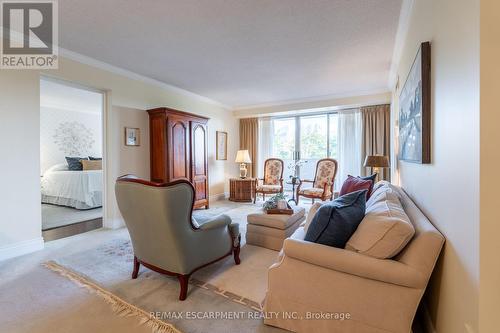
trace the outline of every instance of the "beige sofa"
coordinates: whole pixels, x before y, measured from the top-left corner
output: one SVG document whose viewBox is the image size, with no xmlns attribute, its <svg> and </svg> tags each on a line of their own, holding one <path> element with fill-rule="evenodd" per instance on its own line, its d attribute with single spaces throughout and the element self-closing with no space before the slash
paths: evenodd
<svg viewBox="0 0 500 333">
<path fill-rule="evenodd" d="M 402 206 L 414 227 L 415 235 L 397 256 L 391 259 L 379 259 L 352 251 L 304 241 L 305 234 L 304 227 L 300 227 L 290 238 L 286 239 L 278 261 L 269 270 L 268 290 L 264 310 L 271 315 L 266 316 L 264 323 L 296 332 L 410 332 L 414 316 L 444 242 L 444 238 L 402 190 L 398 188 L 393 188 L 398 195 Z"/>
</svg>

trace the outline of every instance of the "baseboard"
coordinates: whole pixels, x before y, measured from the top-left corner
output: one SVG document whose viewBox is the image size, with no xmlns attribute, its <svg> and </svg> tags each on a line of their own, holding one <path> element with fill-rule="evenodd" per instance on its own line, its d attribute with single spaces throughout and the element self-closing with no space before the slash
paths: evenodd
<svg viewBox="0 0 500 333">
<path fill-rule="evenodd" d="M 20 256 L 40 250 L 44 249 L 44 241 L 42 237 L 39 237 L 34 239 L 23 241 L 1 247 L 0 248 L 0 261 Z"/>
<path fill-rule="evenodd" d="M 424 332 L 427 333 L 436 333 L 435 329 L 428 310 L 427 306 L 424 302 L 421 306 L 422 323 Z"/>
<path fill-rule="evenodd" d="M 103 226 L 104 228 L 113 229 L 117 229 L 121 228 L 125 226 L 125 223 L 123 219 L 121 218 L 109 218 L 109 217 L 103 220 Z"/>
<path fill-rule="evenodd" d="M 217 194 L 211 195 L 209 197 L 209 201 L 218 201 L 226 199 L 229 196 L 228 193 L 219 193 L 221 194 Z"/>
</svg>

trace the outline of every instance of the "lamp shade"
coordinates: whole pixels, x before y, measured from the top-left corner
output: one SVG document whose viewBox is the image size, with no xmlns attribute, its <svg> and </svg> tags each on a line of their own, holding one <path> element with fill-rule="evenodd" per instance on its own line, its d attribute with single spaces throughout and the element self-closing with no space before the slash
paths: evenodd
<svg viewBox="0 0 500 333">
<path fill-rule="evenodd" d="M 364 167 L 377 167 L 381 168 L 390 166 L 388 157 L 387 156 L 377 155 L 367 155 L 364 162 Z"/>
<path fill-rule="evenodd" d="M 239 150 L 237 153 L 235 161 L 237 163 L 252 163 L 249 155 L 249 151 L 247 150 Z"/>
</svg>

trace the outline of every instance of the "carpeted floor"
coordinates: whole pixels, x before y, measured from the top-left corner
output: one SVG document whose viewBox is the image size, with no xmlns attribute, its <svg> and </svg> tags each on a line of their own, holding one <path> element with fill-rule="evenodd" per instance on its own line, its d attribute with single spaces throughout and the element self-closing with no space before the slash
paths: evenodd
<svg viewBox="0 0 500 333">
<path fill-rule="evenodd" d="M 139 325 L 136 317 L 119 317 L 112 311 L 112 307 L 97 296 L 64 277 L 42 266 L 42 263 L 52 260 L 65 264 L 100 283 L 105 287 L 136 305 L 149 310 L 168 311 L 227 311 L 249 313 L 255 311 L 244 304 L 239 304 L 225 296 L 216 294 L 213 290 L 191 285 L 188 298 L 185 302 L 178 302 L 178 284 L 176 280 L 160 275 L 143 268 L 137 280 L 130 280 L 131 263 L 125 258 L 117 261 L 114 253 L 104 254 L 118 244 L 126 244 L 129 240 L 128 232 L 125 228 L 117 230 L 98 230 L 47 243 L 44 250 L 18 258 L 2 262 L 0 272 L 0 332 L 152 332 L 149 327 Z M 265 291 L 266 275 L 258 272 L 267 270 L 265 266 L 274 261 L 277 252 L 249 246 L 242 250 L 242 261 L 251 266 L 260 277 L 260 283 L 250 274 L 242 274 L 242 269 L 231 262 L 232 258 L 211 267 L 206 271 L 200 271 L 194 275 L 194 281 L 203 281 L 235 294 L 245 294 L 239 296 L 260 299 Z M 262 320 L 247 317 L 239 320 L 202 320 L 170 319 L 184 332 L 278 332 L 282 330 L 263 325 Z M 251 204 L 239 204 L 226 201 L 212 203 L 211 210 L 199 210 L 194 214 L 200 221 L 221 213 L 226 213 L 241 224 L 241 229 L 243 236 L 246 229 L 245 216 L 259 207 Z M 123 246 L 125 253 L 128 245 Z"/>
<path fill-rule="evenodd" d="M 60 206 L 48 204 L 41 204 L 42 208 L 42 230 L 46 230 L 67 225 L 74 224 L 79 222 L 91 220 L 102 217 L 102 207 L 86 210 L 79 210 L 69 207 Z"/>
</svg>

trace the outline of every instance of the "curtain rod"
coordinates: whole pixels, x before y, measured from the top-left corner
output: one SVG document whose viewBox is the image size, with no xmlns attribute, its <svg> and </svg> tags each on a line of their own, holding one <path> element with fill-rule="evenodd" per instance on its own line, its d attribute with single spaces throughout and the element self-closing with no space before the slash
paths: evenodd
<svg viewBox="0 0 500 333">
<path fill-rule="evenodd" d="M 290 112 L 296 112 L 291 114 L 283 115 L 270 116 L 266 116 L 256 117 L 259 119 L 275 119 L 292 118 L 302 116 L 313 116 L 322 115 L 335 114 L 340 112 L 349 111 L 359 110 L 365 108 L 375 107 L 382 106 L 390 106 L 390 104 L 385 103 L 383 104 L 369 105 L 365 106 L 355 107 L 344 108 L 342 109 L 312 112 L 308 112 L 300 113 L 300 111 L 304 111 L 306 110 L 302 110 L 288 111 Z"/>
</svg>

